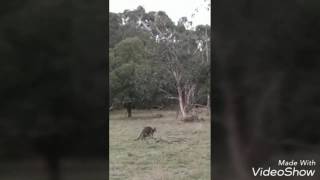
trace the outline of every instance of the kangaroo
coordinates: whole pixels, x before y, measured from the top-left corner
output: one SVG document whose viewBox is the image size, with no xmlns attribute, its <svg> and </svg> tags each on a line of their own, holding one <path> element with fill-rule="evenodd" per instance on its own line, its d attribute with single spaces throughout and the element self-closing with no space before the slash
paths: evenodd
<svg viewBox="0 0 320 180">
<path fill-rule="evenodd" d="M 135 139 L 135 141 L 141 139 L 139 140 L 144 140 L 145 138 L 149 136 L 153 137 L 154 132 L 156 132 L 156 128 L 154 128 L 147 126 L 146 128 L 145 126 L 139 136 Z"/>
</svg>

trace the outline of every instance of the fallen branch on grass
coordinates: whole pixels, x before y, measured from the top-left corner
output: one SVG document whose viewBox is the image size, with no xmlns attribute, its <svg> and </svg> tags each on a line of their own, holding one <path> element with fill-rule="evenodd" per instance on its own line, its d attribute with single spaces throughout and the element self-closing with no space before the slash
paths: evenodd
<svg viewBox="0 0 320 180">
<path fill-rule="evenodd" d="M 168 140 L 160 138 L 155 139 L 155 141 L 156 143 L 163 142 L 170 144 L 174 143 L 185 142 L 186 142 L 186 139 L 184 138 L 172 138 L 171 136 L 171 140 Z"/>
</svg>

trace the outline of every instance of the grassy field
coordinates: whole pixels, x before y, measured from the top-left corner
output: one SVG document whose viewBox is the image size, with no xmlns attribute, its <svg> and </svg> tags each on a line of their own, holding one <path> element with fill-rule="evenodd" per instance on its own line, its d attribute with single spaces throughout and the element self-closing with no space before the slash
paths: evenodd
<svg viewBox="0 0 320 180">
<path fill-rule="evenodd" d="M 206 120 L 201 122 L 185 123 L 181 122 L 175 119 L 176 115 L 174 111 L 144 111 L 133 111 L 133 118 L 127 118 L 125 111 L 119 111 L 111 112 L 109 126 L 109 146 L 110 180 L 210 180 L 210 125 L 209 116 L 205 112 L 200 115 Z M 141 131 L 144 126 L 149 126 L 156 127 L 157 131 L 154 135 L 155 139 L 148 139 L 144 141 L 134 141 Z M 164 117 L 159 117 L 160 113 Z"/>
</svg>

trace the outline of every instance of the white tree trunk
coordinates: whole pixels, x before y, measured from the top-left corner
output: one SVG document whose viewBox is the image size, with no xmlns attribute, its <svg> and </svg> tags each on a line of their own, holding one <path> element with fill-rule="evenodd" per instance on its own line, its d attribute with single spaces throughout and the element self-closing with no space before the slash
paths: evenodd
<svg viewBox="0 0 320 180">
<path fill-rule="evenodd" d="M 186 117 L 185 105 L 184 98 L 184 94 L 181 87 L 179 86 L 178 85 L 177 90 L 178 90 L 179 102 L 180 111 L 182 115 L 182 118 Z"/>
<path fill-rule="evenodd" d="M 207 106 L 209 112 L 210 110 L 210 93 L 208 93 L 207 98 Z"/>
</svg>

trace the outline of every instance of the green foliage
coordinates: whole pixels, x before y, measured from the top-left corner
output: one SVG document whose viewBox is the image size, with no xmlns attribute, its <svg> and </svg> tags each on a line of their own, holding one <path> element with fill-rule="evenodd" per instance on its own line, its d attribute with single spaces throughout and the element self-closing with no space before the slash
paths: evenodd
<svg viewBox="0 0 320 180">
<path fill-rule="evenodd" d="M 109 63 L 111 99 L 111 104 L 121 104 L 123 100 L 128 98 L 134 101 L 136 107 L 147 107 L 151 105 L 170 104 L 177 103 L 177 83 L 172 71 L 177 71 L 182 77 L 181 85 L 196 84 L 196 89 L 197 99 L 204 99 L 209 92 L 210 63 L 208 55 L 210 52 L 209 46 L 204 47 L 204 43 L 210 39 L 210 26 L 199 26 L 192 30 L 185 28 L 192 23 L 186 17 L 182 17 L 176 26 L 165 12 L 161 11 L 157 12 L 146 12 L 141 6 L 134 10 L 126 10 L 122 13 L 116 14 L 111 13 L 113 20 L 110 25 L 110 32 L 115 32 L 112 43 L 115 43 L 109 50 Z M 122 36 L 116 44 L 115 38 L 119 34 L 121 30 Z M 202 49 L 199 49 L 199 42 L 202 41 Z M 113 24 L 118 21 L 118 25 Z"/>
<path fill-rule="evenodd" d="M 142 106 L 149 103 L 153 98 L 157 88 L 156 81 L 154 77 L 153 73 L 155 69 L 152 65 L 150 59 L 147 59 L 148 55 L 143 41 L 137 37 L 127 38 L 117 44 L 114 48 L 109 50 L 110 52 L 109 56 L 111 93 L 112 103 L 119 104 L 125 99 L 130 99 L 134 101 L 137 106 Z"/>
<path fill-rule="evenodd" d="M 121 26 L 122 21 L 120 16 L 117 14 L 113 13 L 109 13 L 109 47 L 113 48 L 117 42 L 121 41 L 122 40 L 122 36 L 121 31 L 122 31 Z"/>
</svg>

